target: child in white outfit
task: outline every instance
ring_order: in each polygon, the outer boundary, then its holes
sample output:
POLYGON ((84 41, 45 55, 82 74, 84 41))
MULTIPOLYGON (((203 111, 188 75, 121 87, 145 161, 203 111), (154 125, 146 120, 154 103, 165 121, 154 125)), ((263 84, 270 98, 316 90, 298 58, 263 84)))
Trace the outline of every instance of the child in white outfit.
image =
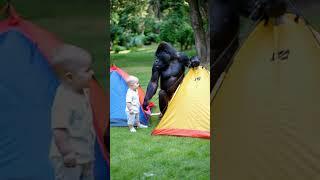
POLYGON ((140 105, 138 92, 139 82, 138 78, 134 76, 129 76, 127 82, 127 83, 129 87, 126 96, 126 107, 127 121, 129 128, 130 132, 136 132, 135 127, 134 129, 135 122, 137 126, 139 128, 146 128, 148 127, 140 123, 139 116, 140 105))
POLYGON ((51 142, 50 158, 52 162, 55 174, 55 180, 94 180, 93 168, 94 162, 94 147, 95 133, 93 127, 93 118, 88 96, 89 85, 93 75, 91 55, 83 49, 72 45, 65 44, 56 50, 52 58, 53 64, 61 81, 60 85, 57 89, 51 113, 52 119, 51 126, 53 133, 52 144, 51 142))

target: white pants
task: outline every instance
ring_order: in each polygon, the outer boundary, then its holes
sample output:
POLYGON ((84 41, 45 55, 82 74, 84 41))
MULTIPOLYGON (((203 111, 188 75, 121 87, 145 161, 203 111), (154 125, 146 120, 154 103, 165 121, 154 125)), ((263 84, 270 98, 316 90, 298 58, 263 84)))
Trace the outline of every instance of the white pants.
POLYGON ((55 159, 51 159, 53 165, 55 177, 55 180, 94 180, 93 167, 93 162, 77 165, 77 166, 73 168, 65 167, 62 158, 53 158, 55 159))
POLYGON ((128 112, 126 112, 127 116, 127 124, 130 125, 134 125, 135 123, 139 123, 139 113, 135 113, 131 114, 128 112))

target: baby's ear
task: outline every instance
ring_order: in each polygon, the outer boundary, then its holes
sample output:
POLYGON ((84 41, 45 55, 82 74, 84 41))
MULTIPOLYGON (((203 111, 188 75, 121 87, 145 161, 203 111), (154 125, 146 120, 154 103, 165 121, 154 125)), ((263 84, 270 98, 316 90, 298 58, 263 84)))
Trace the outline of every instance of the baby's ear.
POLYGON ((64 78, 69 81, 72 81, 73 80, 73 76, 71 72, 67 72, 66 74, 65 72, 64 78))

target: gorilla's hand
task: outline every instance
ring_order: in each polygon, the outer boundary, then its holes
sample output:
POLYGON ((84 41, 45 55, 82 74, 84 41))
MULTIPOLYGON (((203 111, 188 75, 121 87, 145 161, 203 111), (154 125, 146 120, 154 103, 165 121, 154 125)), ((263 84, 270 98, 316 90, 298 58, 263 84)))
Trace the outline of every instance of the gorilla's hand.
POLYGON ((147 110, 147 108, 149 104, 147 101, 144 101, 143 104, 143 106, 142 106, 144 110, 147 110))
POLYGON ((190 67, 195 68, 193 67, 198 67, 200 64, 200 58, 199 60, 198 56, 193 56, 192 58, 191 56, 190 63, 190 67))
POLYGON ((270 17, 278 17, 282 15, 286 12, 287 8, 287 4, 286 0, 261 0, 262 4, 262 9, 267 16, 270 17))

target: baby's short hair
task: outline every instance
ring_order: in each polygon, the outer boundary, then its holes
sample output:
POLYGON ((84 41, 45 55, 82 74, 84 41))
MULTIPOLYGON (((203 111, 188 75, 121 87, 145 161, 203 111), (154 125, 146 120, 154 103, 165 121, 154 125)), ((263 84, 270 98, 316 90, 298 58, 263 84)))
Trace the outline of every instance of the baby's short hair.
POLYGON ((91 55, 85 50, 79 47, 69 44, 64 44, 55 49, 51 57, 51 61, 54 67, 62 69, 64 71, 72 71, 77 70, 78 66, 84 58, 90 58, 91 60, 91 55))
POLYGON ((127 84, 130 84, 138 82, 139 80, 137 77, 130 75, 127 80, 127 84))

